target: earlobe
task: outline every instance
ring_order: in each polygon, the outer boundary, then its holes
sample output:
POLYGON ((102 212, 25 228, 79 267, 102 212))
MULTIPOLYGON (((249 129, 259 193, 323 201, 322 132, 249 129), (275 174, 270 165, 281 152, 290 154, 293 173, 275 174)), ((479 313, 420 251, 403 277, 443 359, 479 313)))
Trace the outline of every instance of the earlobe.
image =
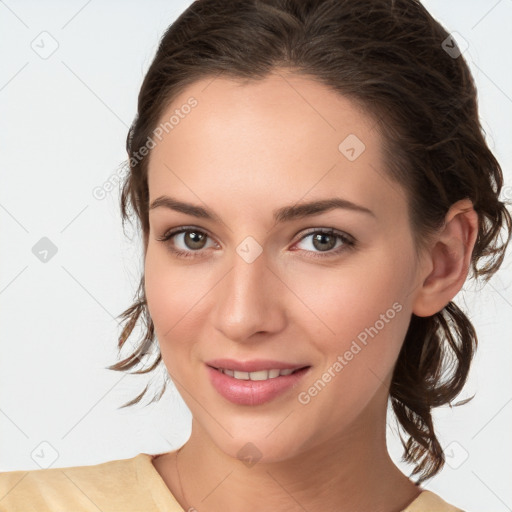
POLYGON ((445 223, 434 240, 427 258, 429 265, 429 270, 416 294, 412 311, 416 315, 422 317, 430 316, 442 310, 461 289, 467 277, 471 261, 471 257, 478 233, 478 215, 473 208, 472 202, 468 199, 463 199, 453 204, 445 218, 445 223))

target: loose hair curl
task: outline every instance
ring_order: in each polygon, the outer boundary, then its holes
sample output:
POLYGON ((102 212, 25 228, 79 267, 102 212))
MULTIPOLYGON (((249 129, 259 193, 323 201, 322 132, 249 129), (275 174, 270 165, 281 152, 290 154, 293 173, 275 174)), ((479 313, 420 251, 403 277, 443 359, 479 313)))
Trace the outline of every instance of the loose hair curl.
MULTIPOLYGON (((503 179, 501 167, 486 143, 478 115, 477 94, 473 78, 464 57, 445 52, 446 45, 457 47, 450 35, 417 0, 198 0, 191 4, 165 32, 140 89, 137 114, 128 132, 126 146, 129 159, 129 171, 123 184, 120 199, 123 227, 129 216, 128 207, 132 208, 142 229, 145 250, 149 231, 148 208, 148 157, 141 158, 137 150, 145 145, 167 107, 186 87, 199 79, 222 75, 245 83, 264 78, 270 73, 282 69, 314 79, 350 99, 374 119, 384 140, 385 163, 389 177, 406 189, 411 223, 418 251, 425 247, 431 235, 442 226, 449 207, 459 199, 470 198, 478 215, 478 235, 471 259, 470 273, 487 281, 500 268, 511 234, 511 217, 505 203, 499 200, 503 179)), ((477 344, 477 334, 468 318, 452 300, 443 310, 429 317, 413 316, 394 369, 390 390, 390 399, 400 427, 409 435, 407 442, 399 435, 404 448, 403 460, 416 465, 411 475, 419 474, 418 484, 440 472, 445 462, 443 451, 435 434, 431 409, 451 403, 464 387, 477 344)), ((142 276, 134 304, 120 315, 126 324, 119 338, 118 349, 123 346, 140 318, 145 328, 137 350, 108 369, 126 371, 137 365, 155 339, 154 326, 148 312, 142 276)), ((151 372, 162 361, 159 349, 158 357, 149 368, 132 372, 136 374, 151 372)), ((135 405, 147 392, 148 385, 142 393, 121 407, 135 405)))

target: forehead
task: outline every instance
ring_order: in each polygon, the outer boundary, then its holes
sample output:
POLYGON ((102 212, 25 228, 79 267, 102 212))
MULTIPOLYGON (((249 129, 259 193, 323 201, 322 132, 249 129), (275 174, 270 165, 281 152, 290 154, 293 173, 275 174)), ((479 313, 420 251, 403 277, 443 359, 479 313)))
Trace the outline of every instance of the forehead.
POLYGON ((165 110, 160 119, 159 124, 162 128, 175 114, 172 127, 167 126, 164 136, 178 136, 185 125, 196 130, 200 129, 202 135, 209 135, 218 138, 241 138, 244 134, 259 135, 255 142, 262 140, 268 143, 283 140, 290 142, 297 139, 327 137, 326 143, 335 142, 345 135, 358 133, 365 141, 366 145, 378 146, 380 142, 374 119, 360 109, 354 101, 309 77, 284 72, 271 74, 263 79, 244 82, 238 79, 223 77, 205 78, 192 84, 179 94, 165 110), (197 104, 192 108, 187 105, 192 97, 197 104), (287 132, 281 131, 286 126, 287 132))
POLYGON ((173 100, 160 118, 161 135, 151 153, 149 168, 150 200, 163 193, 182 193, 184 197, 197 203, 199 198, 209 197, 212 192, 222 199, 236 203, 236 198, 225 191, 236 192, 246 204, 257 205, 274 198, 276 205, 298 201, 306 195, 311 198, 336 193, 371 204, 383 198, 386 186, 392 195, 402 196, 403 191, 387 177, 383 167, 382 144, 374 119, 363 112, 354 102, 310 78, 285 73, 270 75, 264 79, 243 83, 224 77, 203 79, 189 86, 173 100))

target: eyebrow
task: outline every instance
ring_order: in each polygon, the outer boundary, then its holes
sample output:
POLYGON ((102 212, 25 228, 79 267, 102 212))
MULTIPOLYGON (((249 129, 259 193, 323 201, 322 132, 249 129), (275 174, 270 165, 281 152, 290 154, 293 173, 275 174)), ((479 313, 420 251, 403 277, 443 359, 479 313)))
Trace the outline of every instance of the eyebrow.
MULTIPOLYGON (((375 214, 367 208, 342 198, 335 197, 326 199, 286 206, 273 211, 273 216, 276 223, 288 222, 294 220, 316 215, 338 208, 354 211, 370 215, 375 218, 375 214)), ((180 201, 169 196, 164 196, 159 197, 152 202, 149 209, 152 210, 159 207, 162 207, 199 218, 220 222, 222 221, 216 214, 203 207, 180 201)))

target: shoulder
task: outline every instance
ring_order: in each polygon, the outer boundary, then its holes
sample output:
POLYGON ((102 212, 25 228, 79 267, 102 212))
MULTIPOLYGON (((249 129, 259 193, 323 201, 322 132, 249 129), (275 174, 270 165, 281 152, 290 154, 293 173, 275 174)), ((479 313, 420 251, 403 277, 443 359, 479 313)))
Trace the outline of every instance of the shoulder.
POLYGON ((28 510, 37 510, 43 512, 58 510, 67 510, 74 506, 83 512, 103 510, 154 510, 147 506, 152 504, 139 481, 140 474, 138 468, 143 458, 149 460, 150 455, 140 454, 133 458, 110 461, 94 465, 7 472, 0 473, 0 512, 12 512, 28 510))
POLYGON ((427 490, 423 490, 412 503, 411 503, 401 512, 465 512, 465 511, 447 502, 434 492, 427 490))

